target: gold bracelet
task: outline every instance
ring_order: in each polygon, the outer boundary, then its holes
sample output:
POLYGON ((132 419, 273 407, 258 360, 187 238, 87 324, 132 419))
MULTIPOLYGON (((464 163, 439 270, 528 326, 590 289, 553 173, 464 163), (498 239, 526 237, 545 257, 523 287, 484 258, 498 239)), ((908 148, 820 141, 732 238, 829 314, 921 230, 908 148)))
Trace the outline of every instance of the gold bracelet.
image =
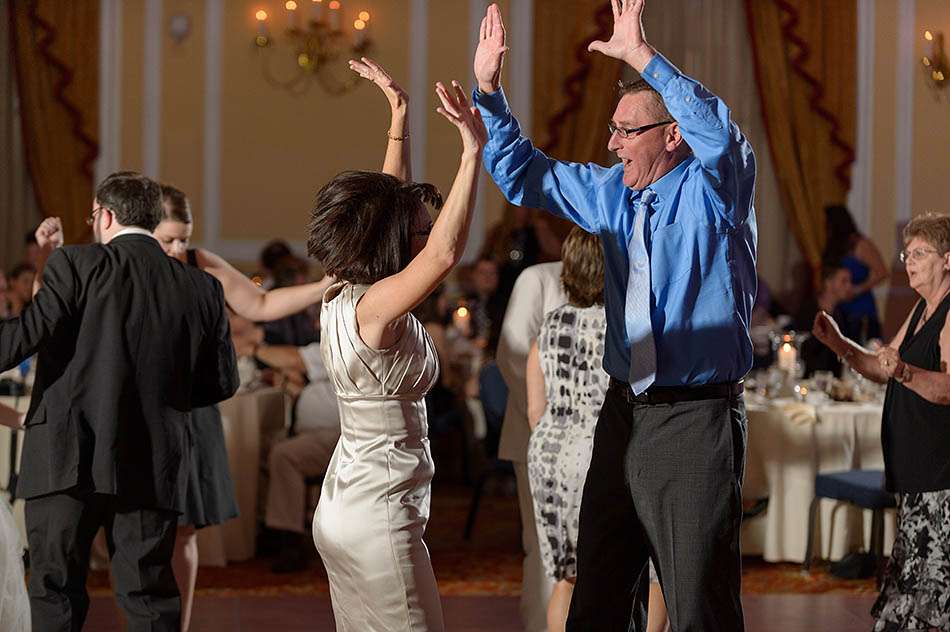
POLYGON ((406 133, 404 136, 398 137, 393 136, 388 130, 387 132, 387 136, 390 140, 398 142, 402 142, 410 137, 410 133, 406 133))

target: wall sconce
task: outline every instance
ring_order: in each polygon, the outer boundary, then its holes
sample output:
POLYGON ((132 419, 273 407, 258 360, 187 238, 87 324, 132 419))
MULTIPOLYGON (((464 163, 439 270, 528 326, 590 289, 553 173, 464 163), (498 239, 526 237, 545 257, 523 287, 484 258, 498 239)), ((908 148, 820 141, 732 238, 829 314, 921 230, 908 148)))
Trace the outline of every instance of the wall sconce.
POLYGON ((934 33, 928 30, 924 34, 924 39, 931 44, 931 50, 929 55, 925 55, 921 60, 928 85, 932 88, 937 99, 950 97, 944 90, 950 85, 950 65, 944 47, 944 36, 942 32, 934 33))
POLYGON ((331 95, 340 95, 349 92, 361 82, 359 77, 350 71, 343 62, 350 57, 357 58, 367 54, 372 44, 369 35, 371 14, 363 9, 355 15, 351 29, 342 28, 344 8, 341 0, 287 0, 284 4, 286 46, 280 46, 269 30, 271 15, 263 9, 256 10, 257 30, 253 43, 261 59, 264 79, 273 86, 286 90, 294 96, 299 96, 307 92, 313 83, 318 83, 331 95), (295 71, 286 79, 278 78, 271 69, 272 58, 276 53, 292 60, 295 71), (310 6, 305 17, 303 6, 310 6))

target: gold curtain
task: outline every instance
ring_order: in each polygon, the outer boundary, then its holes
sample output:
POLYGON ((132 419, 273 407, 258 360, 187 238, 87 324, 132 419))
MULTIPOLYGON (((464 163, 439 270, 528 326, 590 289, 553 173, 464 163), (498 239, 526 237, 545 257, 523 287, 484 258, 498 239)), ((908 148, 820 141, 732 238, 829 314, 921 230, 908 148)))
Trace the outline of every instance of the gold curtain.
MULTIPOLYGON (((541 1, 534 3, 533 84, 532 118, 534 127, 533 140, 542 151, 555 158, 583 163, 590 162, 605 164, 609 162, 606 126, 616 104, 616 83, 622 77, 623 63, 600 54, 586 52, 591 41, 609 39, 614 24, 609 3, 602 0, 576 0, 570 3, 541 1)), ((569 230, 571 225, 544 214, 562 238, 569 230)))
POLYGON ((844 202, 850 187, 850 171, 854 158, 856 67, 856 0, 745 0, 745 4, 763 113, 783 207, 806 260, 816 272, 820 267, 825 238, 824 206, 844 202))
POLYGON ((93 194, 94 162, 98 152, 98 84, 99 0, 12 0, 8 3, 12 28, 13 50, 21 107, 24 144, 29 171, 40 210, 44 216, 61 216, 67 243, 74 243, 87 237, 89 232, 84 220, 91 210, 93 194))

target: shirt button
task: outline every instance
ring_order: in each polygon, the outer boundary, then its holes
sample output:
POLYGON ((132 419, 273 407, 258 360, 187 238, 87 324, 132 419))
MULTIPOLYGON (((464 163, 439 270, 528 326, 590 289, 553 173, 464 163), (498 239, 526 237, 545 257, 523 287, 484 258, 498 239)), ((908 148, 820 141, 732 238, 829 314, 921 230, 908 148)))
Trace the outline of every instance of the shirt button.
POLYGON ((654 72, 653 75, 654 78, 659 78, 659 74, 658 72, 654 72))
POLYGON ((686 98, 685 96, 685 102, 690 103, 692 101, 692 97, 691 96, 687 96, 686 98))

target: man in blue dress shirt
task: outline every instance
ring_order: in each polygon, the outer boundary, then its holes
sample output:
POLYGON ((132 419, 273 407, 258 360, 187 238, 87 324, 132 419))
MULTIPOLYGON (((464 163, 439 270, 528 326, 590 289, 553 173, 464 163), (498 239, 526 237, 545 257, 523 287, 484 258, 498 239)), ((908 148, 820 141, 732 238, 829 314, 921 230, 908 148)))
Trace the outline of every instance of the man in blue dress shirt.
POLYGON ((590 49, 620 60, 636 69, 643 79, 621 86, 621 96, 611 121, 608 146, 622 162, 611 167, 564 162, 544 156, 522 134, 500 87, 500 70, 507 47, 500 11, 492 4, 483 21, 474 65, 478 88, 474 96, 491 136, 484 150, 485 166, 507 199, 514 204, 543 208, 600 236, 605 248, 607 335, 604 365, 612 380, 596 429, 592 459, 583 495, 578 546, 578 575, 567 628, 575 631, 644 629, 647 558, 652 557, 659 574, 673 630, 742 630, 739 537, 746 426, 741 380, 752 365, 752 344, 748 333, 756 286, 756 231, 754 205, 755 156, 724 102, 671 64, 645 41, 641 19, 644 0, 613 0, 614 31, 609 41, 592 43, 590 49))

